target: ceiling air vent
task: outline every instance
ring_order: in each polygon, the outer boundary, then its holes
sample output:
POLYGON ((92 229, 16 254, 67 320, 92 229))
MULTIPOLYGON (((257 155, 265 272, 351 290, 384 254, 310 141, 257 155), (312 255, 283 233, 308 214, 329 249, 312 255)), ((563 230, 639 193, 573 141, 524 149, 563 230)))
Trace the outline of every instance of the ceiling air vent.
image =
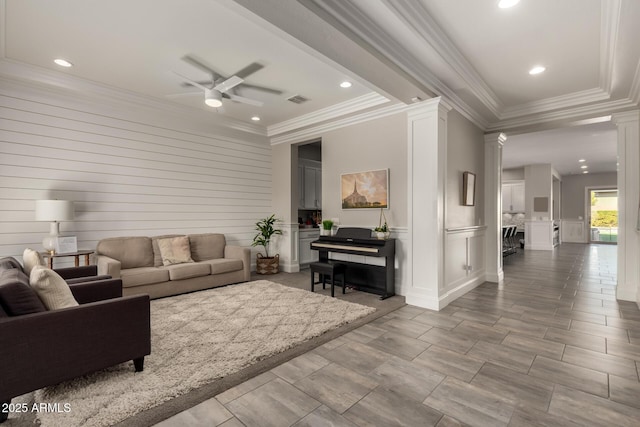
POLYGON ((306 98, 300 95, 295 95, 287 99, 289 101, 297 104, 301 104, 309 100, 309 99, 306 98))

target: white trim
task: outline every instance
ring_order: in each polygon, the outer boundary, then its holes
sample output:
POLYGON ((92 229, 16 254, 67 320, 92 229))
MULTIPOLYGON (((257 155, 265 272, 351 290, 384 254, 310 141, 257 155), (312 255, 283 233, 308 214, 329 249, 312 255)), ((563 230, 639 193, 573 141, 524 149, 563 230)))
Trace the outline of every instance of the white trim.
POLYGON ((582 91, 523 104, 507 108, 499 115, 501 123, 506 120, 519 117, 530 114, 543 113, 548 111, 573 107, 580 105, 608 100, 611 97, 609 93, 600 88, 595 88, 582 91))
POLYGON ((632 84, 630 88, 629 98, 637 105, 640 101, 640 62, 639 62, 635 72, 632 84))
POLYGON ((594 117, 605 115, 609 115, 614 112, 632 108, 637 108, 637 104, 629 99, 623 99, 604 103, 577 107, 565 110, 542 113, 532 116, 525 117, 493 123, 486 129, 486 132, 502 131, 523 126, 540 124, 558 120, 563 120, 576 119, 589 116, 594 117))
POLYGON ((437 52, 440 57, 454 70, 458 72, 459 76, 467 83, 471 91, 492 114, 499 116, 502 105, 499 99, 489 86, 482 78, 432 17, 422 3, 410 0, 396 0, 392 2, 387 0, 384 4, 417 35, 437 52))
POLYGON ((464 227, 448 228, 447 227, 446 232, 450 234, 474 231, 486 230, 488 226, 484 225, 480 225, 482 226, 472 226, 464 227))
POLYGON ((0 0, 0 27, 3 29, 0 29, 0 60, 6 57, 6 30, 7 26, 6 9, 6 0, 0 0))
POLYGON ((430 105, 439 103, 447 105, 441 98, 433 98, 419 103, 407 105, 403 103, 398 103, 388 106, 384 106, 374 110, 365 112, 352 116, 335 120, 330 122, 321 124, 284 135, 271 138, 271 145, 276 145, 284 143, 289 143, 302 142, 321 135, 326 132, 384 117, 398 113, 416 111, 426 107, 427 109, 430 105))
POLYGON ((330 120, 389 102, 389 99, 374 92, 372 92, 356 98, 325 108, 284 121, 267 127, 267 136, 272 137, 280 134, 316 124, 325 121, 330 120))

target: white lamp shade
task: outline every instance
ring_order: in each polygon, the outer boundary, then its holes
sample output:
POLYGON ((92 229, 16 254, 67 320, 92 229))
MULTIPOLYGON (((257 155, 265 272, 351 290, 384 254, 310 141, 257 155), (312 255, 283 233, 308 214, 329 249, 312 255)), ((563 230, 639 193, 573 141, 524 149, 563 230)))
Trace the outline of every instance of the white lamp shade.
POLYGON ((72 201, 58 200, 36 200, 35 217, 36 221, 68 221, 73 219, 74 215, 74 205, 72 201))

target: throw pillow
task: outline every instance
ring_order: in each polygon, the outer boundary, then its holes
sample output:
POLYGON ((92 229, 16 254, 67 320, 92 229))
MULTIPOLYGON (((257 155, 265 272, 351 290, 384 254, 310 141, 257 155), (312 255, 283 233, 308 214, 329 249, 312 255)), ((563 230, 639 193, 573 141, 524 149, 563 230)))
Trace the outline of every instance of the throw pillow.
POLYGON ((33 268, 38 265, 42 266, 46 266, 44 259, 40 253, 30 248, 26 248, 23 253, 23 257, 24 271, 27 275, 30 275, 33 268))
POLYGON ((29 285, 29 277, 20 269, 15 268, 3 271, 0 275, 0 306, 7 316, 18 316, 46 311, 45 307, 34 290, 29 285))
POLYGON ((162 239, 158 239, 158 246, 160 250, 162 261, 164 266, 183 263, 191 263, 195 261, 191 257, 189 239, 186 235, 178 237, 162 239))
POLYGON ((31 272, 30 279, 30 284, 34 289, 48 310, 55 310, 79 305, 75 299, 68 285, 61 276, 52 270, 42 266, 35 266, 31 272))

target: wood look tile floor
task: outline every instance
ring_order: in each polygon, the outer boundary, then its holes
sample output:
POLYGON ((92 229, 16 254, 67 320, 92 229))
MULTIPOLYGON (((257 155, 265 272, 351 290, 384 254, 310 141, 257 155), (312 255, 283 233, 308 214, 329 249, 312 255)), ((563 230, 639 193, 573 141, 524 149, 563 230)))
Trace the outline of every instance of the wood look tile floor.
MULTIPOLYGON (((504 284, 485 283, 452 303, 440 312, 405 306, 173 417, 159 423, 157 427, 192 426, 492 426, 640 426, 640 312, 636 304, 615 300, 616 266, 616 246, 564 244, 553 251, 521 251, 504 259, 504 284)), ((299 281, 299 287, 307 288, 308 274, 280 276, 286 281, 299 281)))

